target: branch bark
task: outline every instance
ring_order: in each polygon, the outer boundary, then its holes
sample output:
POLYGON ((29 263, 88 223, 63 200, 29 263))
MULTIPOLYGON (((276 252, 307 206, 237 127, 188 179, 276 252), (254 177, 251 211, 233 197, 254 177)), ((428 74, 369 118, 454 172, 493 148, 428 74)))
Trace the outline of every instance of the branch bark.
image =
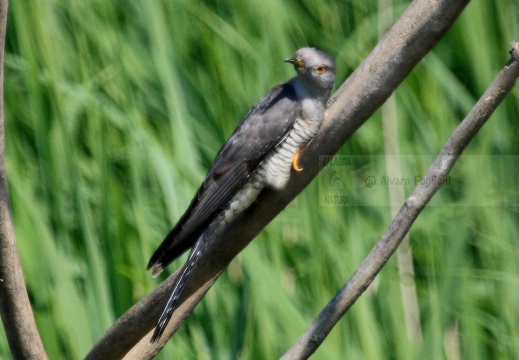
POLYGON ((447 32, 470 0, 415 0, 368 57, 338 90, 330 101, 320 133, 304 151, 301 160, 304 171, 293 174, 286 189, 280 192, 264 191, 253 206, 228 227, 222 243, 215 243, 206 253, 186 290, 181 304, 174 314, 169 326, 160 341, 153 346, 149 344, 149 338, 174 283, 175 273, 144 299, 133 307, 116 322, 98 342, 86 358, 91 359, 111 358, 146 359, 152 358, 174 333, 202 298, 231 260, 280 212, 316 177, 319 171, 319 155, 335 154, 349 137, 376 111, 417 64, 447 32))
POLYGON ((367 288, 400 244, 408 232, 411 226, 433 196, 445 183, 448 175, 463 151, 481 128, 514 85, 519 77, 519 43, 515 42, 510 45, 512 58, 499 74, 471 111, 454 132, 428 171, 422 182, 420 182, 401 208, 386 232, 375 246, 349 281, 327 305, 303 335, 281 359, 287 360, 308 358, 324 340, 334 326, 367 288))
POLYGON ((0 313, 12 354, 15 359, 48 359, 37 329, 27 292, 16 244, 11 212, 5 162, 5 144, 3 103, 4 65, 4 53, 8 6, 8 0, 0 0, 0 313))

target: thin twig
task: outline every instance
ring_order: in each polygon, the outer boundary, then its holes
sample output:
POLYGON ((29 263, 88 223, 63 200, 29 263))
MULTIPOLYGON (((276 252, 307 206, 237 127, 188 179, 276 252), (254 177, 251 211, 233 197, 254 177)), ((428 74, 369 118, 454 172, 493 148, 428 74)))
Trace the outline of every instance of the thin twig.
POLYGON ((319 171, 319 156, 323 154, 335 154, 344 143, 381 105, 416 65, 448 31, 469 0, 438 0, 433 2, 426 0, 415 0, 404 14, 363 63, 337 91, 330 103, 320 132, 301 156, 301 160, 304 171, 292 175, 286 189, 280 192, 272 191, 264 191, 253 205, 227 229, 222 242, 215 243, 206 253, 186 290, 180 307, 174 314, 168 328, 156 347, 150 346, 147 339, 140 340, 151 332, 171 290, 175 274, 118 320, 98 342, 88 355, 86 359, 122 358, 132 350, 128 358, 152 358, 172 335, 234 257, 280 212, 316 177, 319 171))
POLYGON ((15 359, 48 359, 37 329, 27 292, 18 253, 12 220, 5 162, 5 141, 3 108, 4 52, 8 5, 8 0, 0 0, 0 311, 3 324, 12 354, 15 359))
POLYGON ((366 258, 356 272, 347 283, 323 310, 309 328, 286 354, 281 358, 285 360, 306 359, 316 350, 335 325, 366 289, 397 248, 420 213, 436 192, 444 185, 449 173, 465 148, 485 123, 507 94, 513 87, 519 76, 519 43, 515 42, 511 44, 512 58, 499 74, 471 111, 454 132, 425 176, 423 181, 419 183, 402 207, 385 233, 366 258))

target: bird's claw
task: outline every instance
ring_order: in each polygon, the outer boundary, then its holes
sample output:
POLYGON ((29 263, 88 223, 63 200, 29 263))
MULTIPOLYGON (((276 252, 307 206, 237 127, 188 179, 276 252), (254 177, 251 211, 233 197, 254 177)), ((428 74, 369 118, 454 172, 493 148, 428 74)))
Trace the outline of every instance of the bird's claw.
POLYGON ((299 159, 300 155, 304 148, 305 147, 300 147, 294 156, 292 161, 292 165, 294 169, 294 170, 299 172, 303 170, 303 169, 299 164, 299 159))

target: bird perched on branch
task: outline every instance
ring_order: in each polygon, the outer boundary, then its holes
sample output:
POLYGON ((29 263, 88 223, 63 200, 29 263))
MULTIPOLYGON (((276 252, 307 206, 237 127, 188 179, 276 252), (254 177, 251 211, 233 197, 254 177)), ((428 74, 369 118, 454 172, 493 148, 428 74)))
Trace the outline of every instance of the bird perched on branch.
POLYGON ((335 83, 336 64, 333 58, 324 52, 314 48, 302 48, 284 62, 293 64, 298 75, 285 83, 274 87, 249 111, 217 155, 204 181, 197 192, 189 207, 152 256, 146 269, 153 268, 153 276, 160 274, 166 266, 190 248, 191 252, 178 277, 173 291, 159 320, 151 339, 152 343, 158 341, 166 327, 200 258, 210 244, 220 235, 227 224, 253 203, 263 188, 268 187, 278 190, 284 189, 292 170, 299 171, 303 170, 299 164, 299 154, 317 133, 322 122, 326 104, 335 83))

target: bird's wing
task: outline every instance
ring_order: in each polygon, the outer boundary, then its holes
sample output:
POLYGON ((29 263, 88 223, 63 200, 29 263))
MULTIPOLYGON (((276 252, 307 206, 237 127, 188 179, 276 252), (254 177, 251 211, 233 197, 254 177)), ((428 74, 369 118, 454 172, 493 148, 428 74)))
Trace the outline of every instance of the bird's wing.
POLYGON ((249 111, 217 155, 205 179, 185 213, 167 236, 148 262, 148 269, 154 267, 153 275, 157 275, 172 261, 193 245, 196 239, 221 207, 225 205, 245 182, 253 171, 265 157, 267 153, 281 141, 292 127, 300 112, 300 105, 297 100, 295 90, 292 84, 288 82, 274 87, 249 111))

